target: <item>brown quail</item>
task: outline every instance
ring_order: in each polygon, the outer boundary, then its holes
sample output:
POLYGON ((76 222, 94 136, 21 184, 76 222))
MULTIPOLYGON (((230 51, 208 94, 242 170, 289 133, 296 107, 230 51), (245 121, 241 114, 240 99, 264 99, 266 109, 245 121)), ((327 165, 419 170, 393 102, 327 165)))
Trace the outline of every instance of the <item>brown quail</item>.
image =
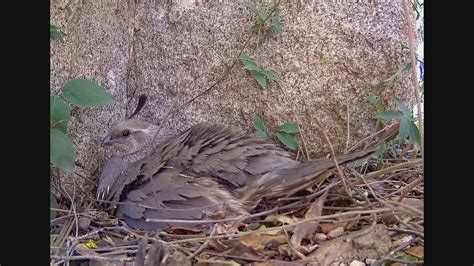
MULTIPOLYGON (((99 179, 97 197, 112 202, 111 206, 115 208, 115 215, 123 220, 132 228, 148 230, 167 229, 171 226, 191 227, 196 225, 187 223, 155 222, 146 219, 165 219, 182 220, 211 219, 216 213, 233 214, 246 214, 263 198, 276 198, 285 196, 296 188, 303 186, 323 172, 335 166, 332 158, 302 163, 293 160, 289 153, 275 145, 236 128, 204 123, 196 125, 176 136, 162 142, 154 148, 151 156, 146 157, 147 149, 150 145, 158 128, 156 125, 136 119, 129 119, 114 123, 103 142, 112 151, 112 157, 108 161, 99 179)), ((374 150, 365 150, 337 157, 337 161, 341 164, 363 158, 371 154, 374 150)))

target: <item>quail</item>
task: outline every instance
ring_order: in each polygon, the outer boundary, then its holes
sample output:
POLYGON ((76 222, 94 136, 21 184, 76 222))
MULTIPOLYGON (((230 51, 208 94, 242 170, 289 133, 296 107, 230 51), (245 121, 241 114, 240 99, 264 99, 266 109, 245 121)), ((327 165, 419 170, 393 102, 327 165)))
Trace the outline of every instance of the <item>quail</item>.
MULTIPOLYGON (((272 199, 287 196, 299 188, 303 188, 323 172, 336 166, 332 157, 308 162, 299 162, 293 159, 291 154, 274 144, 250 134, 245 133, 242 129, 217 124, 199 123, 179 134, 161 142, 152 148, 152 153, 147 154, 158 128, 155 124, 141 120, 130 118, 113 123, 102 143, 110 149, 111 157, 107 162, 98 181, 97 198, 109 202, 114 214, 132 228, 146 230, 165 230, 171 227, 193 227, 197 224, 174 222, 168 220, 194 220, 211 219, 217 215, 248 214, 263 198, 272 199)), ((338 164, 343 164, 369 156, 374 150, 368 149, 337 157, 338 164)))

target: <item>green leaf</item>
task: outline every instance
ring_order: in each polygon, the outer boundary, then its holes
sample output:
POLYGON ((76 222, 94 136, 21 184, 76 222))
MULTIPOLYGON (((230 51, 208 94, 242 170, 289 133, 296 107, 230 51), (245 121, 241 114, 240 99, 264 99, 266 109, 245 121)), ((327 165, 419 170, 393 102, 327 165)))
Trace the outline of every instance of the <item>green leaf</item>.
POLYGON ((409 134, 409 125, 410 121, 405 117, 402 117, 400 121, 399 132, 399 139, 401 144, 405 144, 404 143, 409 134))
POLYGON ((55 124, 54 128, 56 128, 60 130, 65 133, 67 133, 67 130, 68 122, 70 118, 70 110, 68 105, 62 100, 59 97, 55 96, 50 96, 50 123, 55 124))
POLYGON ((256 5, 252 3, 248 2, 244 2, 243 5, 244 5, 251 10, 256 13, 257 13, 256 5))
POLYGON ((352 162, 351 162, 346 165, 350 168, 356 168, 361 166, 368 162, 371 158, 380 159, 381 159, 387 147, 385 142, 382 142, 379 146, 377 150, 371 155, 364 157, 352 162))
POLYGON ((370 157, 368 156, 369 157, 365 157, 352 162, 348 163, 346 166, 350 168, 355 168, 359 167, 363 165, 367 162, 369 161, 370 157))
POLYGON ((375 88, 377 90, 380 92, 381 92, 389 86, 389 81, 383 81, 379 83, 378 83, 375 88))
POLYGON ((376 115, 376 119, 377 118, 384 120, 389 120, 399 118, 403 116, 404 115, 402 112, 394 110, 388 110, 380 112, 376 115))
POLYGON ((281 125, 278 129, 278 131, 282 132, 291 133, 295 133, 299 132, 299 128, 297 124, 292 122, 288 122, 281 125))
POLYGON ((294 137, 288 133, 279 131, 276 135, 277 137, 284 145, 293 150, 297 150, 299 146, 298 143, 294 137))
POLYGON ((50 38, 56 40, 61 40, 61 41, 63 40, 63 36, 61 32, 59 31, 58 27, 52 24, 50 24, 50 38))
POLYGON ((369 95, 367 98, 367 101, 372 104, 376 104, 380 101, 380 97, 375 95, 371 95, 373 94, 369 95))
POLYGON ((253 124, 256 130, 260 130, 261 131, 266 132, 267 130, 266 126, 262 118, 258 115, 254 115, 254 117, 252 119, 253 124))
POLYGON ((411 63, 407 63, 400 67, 393 75, 379 83, 375 88, 380 92, 381 92, 387 88, 388 87, 392 85, 401 78, 401 77, 406 71, 411 69, 411 63))
POLYGON ((63 89, 63 95, 66 100, 75 105, 79 107, 94 107, 104 105, 113 102, 114 100, 113 96, 109 93, 102 87, 93 81, 85 79, 74 79, 68 82, 67 82, 63 89))
POLYGON ((412 262, 416 263, 419 259, 411 255, 404 252, 399 252, 401 253, 396 253, 398 254, 394 257, 397 259, 403 260, 405 261, 412 262))
POLYGON ((409 46, 408 45, 404 43, 400 43, 402 52, 404 50, 409 50, 409 46))
POLYGON ((268 88, 267 87, 267 80, 266 76, 260 73, 255 71, 251 71, 259 85, 264 89, 268 88))
POLYGON ((270 27, 273 33, 277 34, 281 33, 281 24, 279 10, 275 10, 274 15, 272 19, 272 23, 271 27, 270 27))
POLYGON ((75 158, 74 149, 73 143, 70 140, 65 133, 57 129, 50 129, 50 162, 55 166, 67 170, 72 171, 73 167, 73 163, 75 158))
POLYGON ((402 71, 403 72, 411 70, 412 66, 412 64, 411 63, 407 63, 403 66, 402 71))
POLYGON ((96 243, 93 239, 89 239, 86 243, 86 246, 91 249, 94 249, 98 247, 96 243))
POLYGON ((250 68, 253 67, 257 67, 257 66, 253 59, 245 52, 243 52, 239 57, 244 66, 244 68, 246 67, 250 68))
POLYGON ((264 74, 267 78, 267 79, 275 81, 279 80, 278 79, 278 75, 274 71, 270 69, 267 69, 260 72, 260 73, 264 74))
MULTIPOLYGON (((53 193, 50 193, 50 208, 58 208, 57 200, 53 193)), ((56 219, 57 212, 56 210, 50 210, 50 220, 54 219, 55 217, 56 219)))
POLYGON ((261 130, 258 130, 254 133, 256 137, 261 138, 267 140, 268 138, 268 136, 266 132, 261 130))
POLYGON ((244 65, 246 66, 249 65, 257 65, 253 62, 255 61, 245 52, 242 52, 240 56, 239 57, 244 65))
POLYGON ((377 159, 381 159, 383 156, 387 148, 387 145, 385 141, 383 141, 379 146, 372 156, 373 157, 377 159))
POLYGON ((411 115, 411 110, 405 105, 404 101, 401 100, 397 98, 395 100, 397 105, 401 111, 405 116, 405 117, 410 118, 411 118, 412 114, 411 115))
POLYGON ((256 33, 260 31, 263 25, 262 25, 261 21, 256 21, 252 27, 250 28, 251 32, 252 32, 256 33))
POLYGON ((420 148, 421 148, 421 142, 420 133, 418 128, 413 121, 408 121, 408 134, 411 140, 420 148))
POLYGON ((245 65, 244 68, 245 69, 252 71, 252 70, 254 71, 261 72, 262 70, 262 68, 256 65, 254 65, 248 64, 250 65, 245 65))
POLYGON ((258 14, 259 18, 262 22, 266 19, 268 15, 266 14, 268 13, 265 7, 264 6, 264 5, 257 7, 258 11, 258 14))

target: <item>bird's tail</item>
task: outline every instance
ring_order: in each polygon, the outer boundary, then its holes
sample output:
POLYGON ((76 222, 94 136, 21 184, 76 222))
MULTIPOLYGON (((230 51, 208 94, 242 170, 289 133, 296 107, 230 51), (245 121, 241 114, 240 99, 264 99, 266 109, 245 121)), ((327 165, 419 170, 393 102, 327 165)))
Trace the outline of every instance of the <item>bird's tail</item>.
MULTIPOLYGON (((263 198, 272 199, 291 195, 300 190, 305 189, 319 182, 329 175, 333 171, 327 171, 335 168, 336 164, 333 157, 322 159, 301 163, 290 168, 278 169, 269 173, 254 181, 256 184, 250 185, 251 189, 243 192, 242 199, 251 202, 256 202, 263 198)), ((372 148, 336 157, 337 164, 340 165, 363 159, 373 154, 376 149, 372 148)))

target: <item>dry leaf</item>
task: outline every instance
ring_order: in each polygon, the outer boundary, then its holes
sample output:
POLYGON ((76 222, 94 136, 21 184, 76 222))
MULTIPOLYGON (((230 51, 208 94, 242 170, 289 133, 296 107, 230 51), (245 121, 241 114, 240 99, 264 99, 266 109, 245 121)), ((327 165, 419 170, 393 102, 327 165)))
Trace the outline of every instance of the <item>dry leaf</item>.
POLYGON ((201 232, 203 231, 198 229, 194 229, 179 227, 173 227, 168 230, 169 234, 180 235, 195 235, 203 233, 201 232))
POLYGON ((404 244, 412 240, 413 238, 413 236, 411 235, 408 235, 404 236, 400 239, 394 241, 393 244, 395 246, 399 246, 404 244))
POLYGON ((91 219, 87 217, 82 217, 78 219, 78 226, 79 230, 85 231, 89 228, 91 221, 91 219))
MULTIPOLYGON (((348 215, 343 218, 339 218, 340 220, 344 220, 343 221, 337 222, 334 223, 334 226, 337 227, 341 226, 343 227, 345 231, 347 231, 351 229, 356 225, 359 223, 359 219, 355 219, 351 220, 348 219, 356 218, 360 218, 361 216, 361 214, 356 214, 352 215, 348 215)), ((332 231, 331 229, 330 231, 332 231)))
POLYGON ((317 241, 323 241, 327 240, 327 235, 322 233, 317 233, 314 235, 314 239, 317 241))
POLYGON ((291 255, 291 251, 289 245, 287 244, 282 244, 284 245, 280 245, 278 248, 279 253, 282 254, 289 255, 287 256, 291 255))
MULTIPOLYGON (((239 223, 225 224, 217 224, 214 230, 215 230, 214 236, 215 235, 223 235, 236 234, 239 232, 238 228, 241 223, 242 222, 237 222, 239 223)), ((211 239, 209 244, 217 250, 220 251, 228 249, 228 244, 232 243, 232 241, 226 241, 222 239, 211 239)))
POLYGON ((401 202, 412 207, 419 209, 423 211, 424 207, 424 200, 419 198, 408 198, 406 197, 402 199, 401 202))
POLYGON ((385 225, 377 224, 373 229, 367 232, 367 228, 352 232, 348 235, 344 235, 334 239, 326 241, 320 245, 321 246, 308 256, 315 264, 313 265, 330 265, 334 262, 344 262, 348 263, 354 260, 364 261, 367 258, 376 258, 381 256, 387 254, 392 246, 391 238, 385 225))
POLYGON ((300 219, 297 218, 293 216, 294 217, 291 217, 283 215, 279 215, 273 216, 273 215, 265 218, 264 221, 275 221, 275 220, 283 223, 284 224, 292 224, 298 222, 300 219))
POLYGON ((274 241, 279 244, 284 244, 288 242, 287 236, 286 235, 283 231, 279 230, 273 230, 275 231, 270 231, 263 233, 256 233, 245 235, 240 238, 240 243, 246 246, 251 248, 256 251, 260 251, 264 249, 270 242, 274 241))
POLYGON ((93 250, 92 250, 85 245, 87 244, 81 243, 80 243, 76 245, 75 250, 77 252, 82 255, 99 255, 93 250))
MULTIPOLYGON (((234 266, 238 266, 242 265, 238 263, 233 260, 214 259, 213 259, 209 259, 207 260, 199 261, 194 265, 199 266, 217 266, 226 265, 234 266)), ((168 264, 171 265, 178 265, 176 264, 168 264)))
POLYGON ((342 235, 343 231, 344 233, 344 228, 342 227, 338 227, 334 229, 327 234, 327 237, 331 239, 334 238, 338 237, 338 236, 342 235))
POLYGON ((113 219, 100 220, 96 219, 94 222, 101 227, 115 226, 119 225, 118 217, 113 219))
POLYGON ((413 246, 406 250, 405 252, 411 255, 420 259, 423 259, 424 255, 424 247, 422 246, 413 246))
POLYGON ((325 223, 321 225, 321 229, 322 233, 326 234, 328 233, 336 228, 336 225, 327 223, 325 223))
MULTIPOLYGON (((299 224, 296 227, 290 241, 291 246, 297 251, 299 251, 300 246, 303 239, 309 236, 316 231, 319 224, 318 220, 314 221, 310 221, 299 224)), ((321 216, 322 211, 324 203, 328 193, 327 191, 322 195, 313 203, 311 205, 305 215, 305 219, 312 218, 317 216, 321 216)))
POLYGON ((112 238, 113 237, 108 236, 106 236, 102 238, 103 241, 111 245, 111 246, 115 246, 116 244, 112 238))

